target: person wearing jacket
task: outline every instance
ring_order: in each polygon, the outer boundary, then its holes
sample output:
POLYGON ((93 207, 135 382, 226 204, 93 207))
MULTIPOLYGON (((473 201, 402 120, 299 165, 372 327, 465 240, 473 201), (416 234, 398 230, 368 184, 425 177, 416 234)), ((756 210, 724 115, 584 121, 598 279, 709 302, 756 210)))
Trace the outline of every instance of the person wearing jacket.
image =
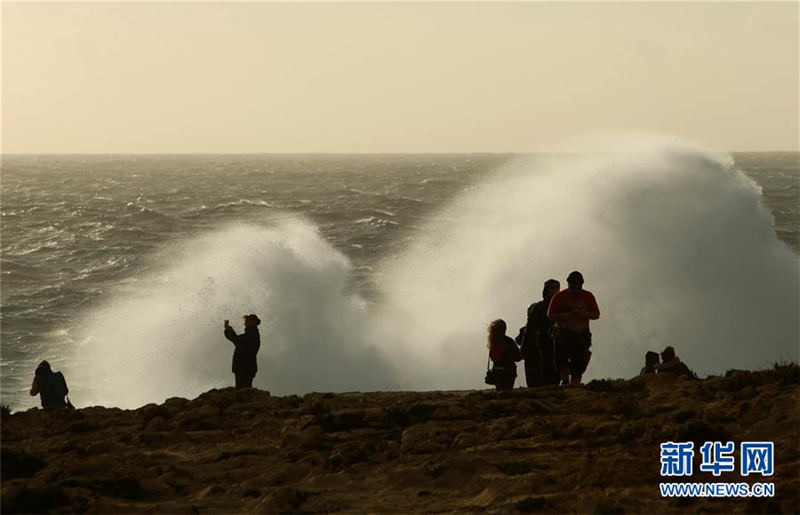
POLYGON ((528 387, 544 385, 555 385, 559 383, 559 375, 555 364, 554 351, 554 343, 552 337, 552 329, 555 323, 547 317, 547 311, 551 300, 560 290, 560 282, 554 279, 549 279, 544 283, 541 301, 531 304, 527 311, 527 320, 520 350, 524 361, 526 383, 528 387))
POLYGON ((228 320, 224 320, 224 336, 234 344, 235 348, 232 361, 232 371, 235 376, 235 385, 237 389, 252 387, 252 383, 257 371, 257 361, 256 357, 260 347, 260 337, 258 326, 261 321, 255 314, 250 314, 243 317, 244 323, 244 333, 238 335, 230 325, 228 320))
POLYGON ((69 391, 64 377, 61 372, 53 372, 48 361, 41 361, 35 370, 35 374, 30 391, 30 396, 40 395, 41 406, 45 409, 58 409, 68 407, 65 398, 69 391))
POLYGON ((522 359, 518 348, 513 339, 506 335, 507 326, 505 320, 499 319, 492 322, 488 328, 488 340, 489 356, 493 364, 492 368, 495 374, 496 378, 495 386, 497 390, 508 390, 513 389, 515 380, 517 375, 516 368, 516 363, 522 359))

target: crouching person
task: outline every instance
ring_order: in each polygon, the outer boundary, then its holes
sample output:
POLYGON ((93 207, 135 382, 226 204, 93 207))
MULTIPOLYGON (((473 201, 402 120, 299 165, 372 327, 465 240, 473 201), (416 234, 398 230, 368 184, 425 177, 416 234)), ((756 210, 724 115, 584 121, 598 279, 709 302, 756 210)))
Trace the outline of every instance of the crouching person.
POLYGON ((659 353, 651 351, 647 351, 645 357, 645 365, 640 372, 640 376, 656 374, 656 367, 660 364, 659 353))
POLYGON ((685 377, 689 379, 698 379, 697 375, 677 356, 673 347, 668 345, 661 354, 661 363, 654 366, 654 368, 658 374, 670 374, 679 377, 685 377))
POLYGON ((40 395, 41 404, 43 409, 60 409, 69 407, 66 397, 69 392, 64 376, 61 372, 53 372, 48 361, 43 361, 37 366, 30 392, 30 396, 40 395))

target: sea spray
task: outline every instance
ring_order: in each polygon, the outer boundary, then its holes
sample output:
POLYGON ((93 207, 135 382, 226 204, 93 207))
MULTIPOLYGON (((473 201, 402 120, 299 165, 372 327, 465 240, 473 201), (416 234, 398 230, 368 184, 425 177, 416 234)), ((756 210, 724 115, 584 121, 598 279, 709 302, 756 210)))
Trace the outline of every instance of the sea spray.
POLYGON ((239 315, 254 311, 262 317, 262 347, 255 385, 277 394, 350 390, 482 388, 486 323, 498 317, 507 319, 512 337, 523 323, 527 305, 539 298, 543 281, 552 277, 563 281, 570 270, 581 270, 600 305, 601 319, 592 323, 594 354, 586 377, 631 377, 642 367, 644 352, 673 345, 684 360, 702 375, 738 368, 762 368, 777 360, 798 358, 798 258, 774 235, 772 215, 762 206, 759 189, 734 167, 729 156, 673 141, 628 143, 603 154, 522 158, 488 176, 440 210, 415 234, 412 246, 374 267, 379 293, 370 307, 351 287, 353 270, 348 259, 323 239, 311 222, 290 218, 283 221, 236 223, 181 241, 152 258, 149 274, 119 285, 106 303, 88 314, 75 332, 81 342, 67 371, 77 402, 131 407, 177 395, 191 397, 209 388, 232 385, 231 345, 221 337, 222 319, 229 318, 241 331, 239 315))
POLYGON ((732 165, 731 157, 677 142, 627 142, 623 148, 606 153, 534 161, 524 158, 489 178, 485 184, 458 198, 421 232, 415 245, 385 267, 383 317, 387 318, 380 340, 387 341, 400 368, 411 374, 416 388, 473 388, 482 386, 481 366, 485 363, 485 324, 498 317, 506 318, 512 335, 524 324, 526 307, 539 298, 543 281, 552 277, 563 282, 572 269, 583 271, 586 288, 596 293, 602 317, 592 324, 594 354, 586 378, 633 376, 642 365, 645 352, 673 345, 684 359, 701 374, 720 373, 730 368, 762 368, 777 360, 798 358, 798 258, 774 233, 772 216, 762 205, 758 188, 732 165), (400 335, 395 329, 394 318, 406 321, 406 329, 400 335))
POLYGON ((345 256, 333 249, 307 221, 290 219, 271 227, 237 224, 229 225, 177 244, 153 258, 155 270, 149 275, 117 289, 109 302, 90 314, 83 325, 82 340, 68 374, 79 388, 74 388, 77 403, 131 407, 176 396, 193 397, 210 388, 232 385, 230 365, 233 347, 222 335, 222 320, 228 318, 241 333, 241 315, 252 312, 262 317, 259 369, 253 385, 280 394, 320 390, 370 390, 392 386, 393 370, 364 339, 365 303, 349 287, 351 265, 345 256))

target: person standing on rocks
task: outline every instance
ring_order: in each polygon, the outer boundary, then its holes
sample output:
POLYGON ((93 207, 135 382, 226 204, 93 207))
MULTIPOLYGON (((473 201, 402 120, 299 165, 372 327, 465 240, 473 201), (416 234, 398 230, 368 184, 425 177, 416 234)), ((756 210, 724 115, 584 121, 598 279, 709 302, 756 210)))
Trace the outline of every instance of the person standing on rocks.
POLYGON ((543 385, 556 385, 559 381, 559 376, 556 368, 554 356, 554 344, 551 334, 554 322, 547 317, 547 311, 552 297, 560 291, 560 282, 554 279, 549 279, 544 284, 542 295, 543 299, 530 305, 527 311, 527 321, 523 335, 523 340, 521 346, 521 354, 524 360, 527 387, 543 385))
POLYGON ((591 334, 589 330, 589 321, 598 319, 600 315, 599 309, 594 296, 591 292, 583 289, 584 278, 580 272, 572 271, 567 278, 568 288, 558 293, 552 298, 546 316, 555 323, 555 358, 559 371, 561 384, 577 385, 581 383, 582 376, 586 369, 591 355, 591 334))
POLYGON ((515 380, 517 375, 516 368, 516 362, 521 360, 519 350, 513 339, 506 335, 507 326, 505 320, 499 319, 492 321, 488 328, 488 340, 489 356, 493 364, 492 368, 495 375, 495 386, 497 390, 508 390, 513 389, 515 380))
POLYGON ((30 392, 30 396, 40 395, 41 406, 45 409, 58 409, 68 407, 66 396, 69 392, 64 376, 61 372, 53 372, 49 363, 43 360, 39 364, 36 369, 30 392))
POLYGON ((252 383, 257 371, 257 361, 256 357, 260 347, 260 337, 258 326, 261 322, 259 318, 254 314, 250 314, 243 317, 244 325, 244 333, 238 336, 229 323, 229 319, 224 321, 224 336, 234 344, 235 348, 232 361, 232 371, 235 376, 235 385, 237 389, 252 387, 252 383))

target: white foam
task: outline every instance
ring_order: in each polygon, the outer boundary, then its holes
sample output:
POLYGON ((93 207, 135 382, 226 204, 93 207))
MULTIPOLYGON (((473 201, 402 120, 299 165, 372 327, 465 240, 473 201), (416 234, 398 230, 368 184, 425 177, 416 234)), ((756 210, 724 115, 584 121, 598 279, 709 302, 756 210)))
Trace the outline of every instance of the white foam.
POLYGON ((255 385, 278 394, 330 391, 394 389, 450 389, 483 387, 486 323, 501 316, 514 336, 529 303, 539 299, 543 281, 552 277, 563 281, 570 270, 581 270, 600 304, 601 319, 593 323, 594 355, 586 377, 631 377, 641 368, 645 351, 673 345, 681 357, 700 374, 720 373, 729 368, 760 368, 780 359, 798 359, 798 257, 774 235, 772 215, 762 206, 759 189, 733 166, 729 156, 670 140, 635 142, 627 138, 621 152, 543 159, 520 159, 469 190, 434 215, 403 254, 374 268, 381 293, 371 308, 350 287, 353 271, 349 260, 326 242, 309 222, 290 218, 266 226, 234 224, 179 243, 155 258, 152 275, 118 285, 110 303, 88 315, 75 337, 83 341, 68 371, 77 403, 135 406, 177 395, 191 397, 209 388, 231 385, 231 344, 222 338, 222 318, 228 318, 241 330, 240 315, 254 311, 262 317, 262 347, 255 385))
POLYGON ((232 383, 230 364, 233 347, 222 335, 222 322, 225 317, 241 332, 241 315, 253 312, 260 315, 262 344, 256 386, 281 394, 321 390, 361 390, 391 385, 392 371, 365 342, 365 303, 347 288, 352 266, 344 256, 332 248, 309 223, 299 220, 287 220, 269 228, 247 225, 231 225, 176 245, 155 259, 159 264, 153 274, 137 282, 119 287, 108 305, 91 313, 83 325, 83 342, 68 375, 82 387, 73 389, 80 404, 102 404, 129 407, 177 396, 193 397, 210 388, 228 386, 232 383))
POLYGON ((386 269, 384 289, 389 297, 383 307, 388 317, 403 320, 406 328, 389 348, 407 348, 400 369, 417 371, 412 383, 421 389, 481 387, 481 366, 485 364, 485 324, 496 318, 505 318, 513 337, 524 320, 527 305, 540 298, 543 281, 552 277, 563 282, 572 269, 583 271, 587 289, 595 293, 603 315, 591 325, 594 334, 593 357, 586 378, 634 376, 643 365, 645 352, 673 345, 681 357, 701 374, 720 373, 730 368, 763 368, 780 359, 798 359, 798 258, 773 232, 773 217, 761 204, 760 190, 732 165, 731 157, 675 141, 653 140, 633 141, 629 138, 603 155, 581 155, 544 161, 520 160, 481 186, 455 200, 434 223, 424 228, 418 244, 386 269))

